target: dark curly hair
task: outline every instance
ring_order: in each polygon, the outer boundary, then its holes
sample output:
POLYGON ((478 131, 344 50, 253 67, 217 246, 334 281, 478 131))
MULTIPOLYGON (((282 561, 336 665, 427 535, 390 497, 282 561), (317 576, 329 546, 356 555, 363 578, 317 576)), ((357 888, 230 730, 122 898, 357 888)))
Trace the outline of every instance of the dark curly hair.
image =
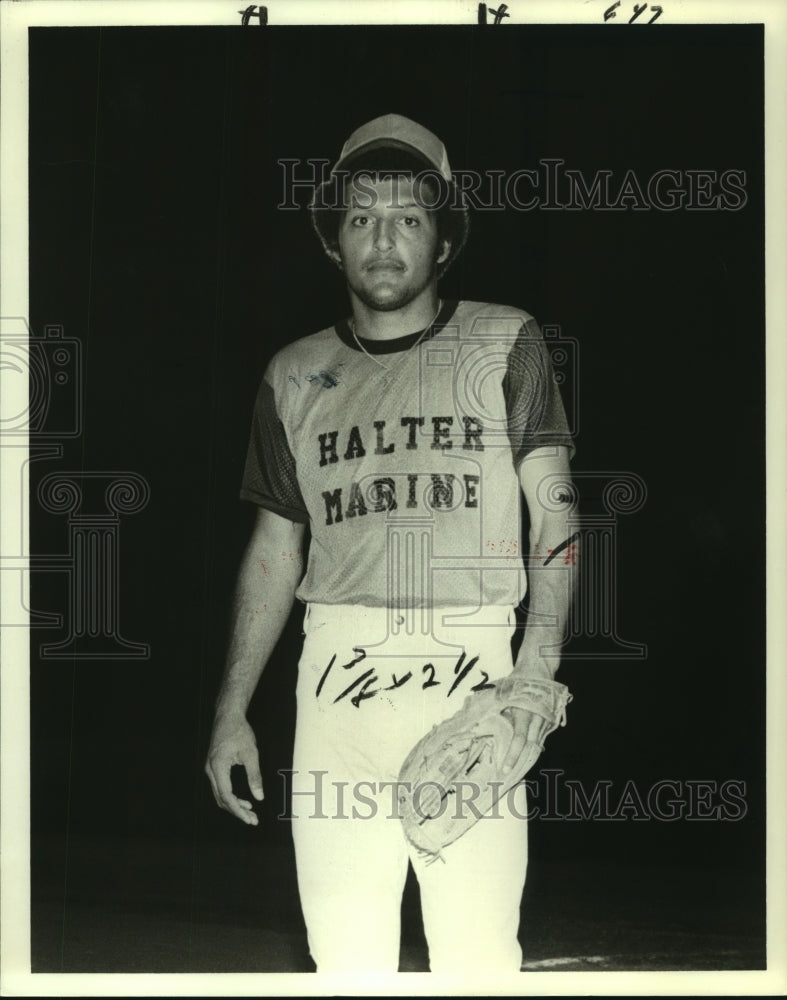
POLYGON ((433 166, 409 151, 386 147, 361 153, 318 187, 314 199, 309 208, 313 227, 330 259, 339 264, 338 233, 344 213, 349 206, 348 192, 353 188, 353 181, 361 175, 374 177, 396 175, 411 176, 419 180, 419 189, 424 195, 423 207, 435 215, 439 245, 448 240, 450 247, 449 255, 438 267, 438 277, 442 277, 463 248, 469 233, 469 213, 464 196, 453 180, 449 182, 436 171, 433 166))

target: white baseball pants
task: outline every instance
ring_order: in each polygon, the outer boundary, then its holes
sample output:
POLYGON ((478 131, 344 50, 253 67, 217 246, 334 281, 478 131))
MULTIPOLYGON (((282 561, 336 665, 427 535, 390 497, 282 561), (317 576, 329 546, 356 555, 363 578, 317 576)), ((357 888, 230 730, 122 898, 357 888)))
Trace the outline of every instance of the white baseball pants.
POLYGON ((457 608, 402 612, 355 606, 309 605, 297 687, 298 708, 292 781, 292 823, 300 895, 311 953, 319 972, 397 972, 399 959, 401 899, 409 862, 417 875, 432 972, 519 971, 522 957, 517 935, 527 860, 525 788, 519 785, 468 832, 444 851, 445 862, 427 863, 407 841, 396 813, 396 782, 402 762, 416 741, 433 725, 453 714, 470 694, 510 672, 514 609, 496 606, 479 610, 457 608))

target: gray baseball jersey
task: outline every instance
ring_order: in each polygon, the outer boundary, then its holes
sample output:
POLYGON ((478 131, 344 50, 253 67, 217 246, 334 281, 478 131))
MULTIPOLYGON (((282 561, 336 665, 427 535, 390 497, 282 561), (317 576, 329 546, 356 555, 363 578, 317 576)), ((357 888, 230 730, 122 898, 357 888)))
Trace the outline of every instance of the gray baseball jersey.
POLYGON ((296 595, 305 602, 396 607, 517 605, 527 590, 521 544, 519 464, 536 447, 573 446, 546 344, 534 319, 525 312, 506 306, 463 301, 445 303, 429 330, 388 341, 356 340, 347 320, 292 343, 275 355, 264 374, 255 405, 241 497, 310 527, 311 539, 307 569, 296 595))

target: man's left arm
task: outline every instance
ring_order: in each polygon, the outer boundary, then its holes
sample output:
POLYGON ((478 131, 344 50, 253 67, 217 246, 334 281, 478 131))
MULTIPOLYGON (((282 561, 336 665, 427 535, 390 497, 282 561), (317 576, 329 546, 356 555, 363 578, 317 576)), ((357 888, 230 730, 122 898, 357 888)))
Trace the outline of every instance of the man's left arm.
MULTIPOLYGON (((559 666, 561 647, 566 635, 579 558, 579 531, 569 463, 569 449, 564 446, 536 448, 522 460, 519 469, 519 479, 530 516, 530 551, 528 575, 529 604, 524 636, 514 667, 514 675, 553 681, 559 666)), ((541 718, 521 709, 505 709, 514 724, 514 735, 504 766, 511 767, 519 756, 526 741, 540 742, 541 718)))

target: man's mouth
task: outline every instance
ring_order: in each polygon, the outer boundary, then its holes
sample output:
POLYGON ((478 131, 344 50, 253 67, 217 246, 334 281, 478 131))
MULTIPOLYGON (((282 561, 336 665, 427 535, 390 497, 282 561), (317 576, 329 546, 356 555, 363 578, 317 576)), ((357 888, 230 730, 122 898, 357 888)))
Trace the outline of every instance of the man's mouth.
POLYGON ((403 270, 404 268, 402 264, 396 261, 384 259, 382 260, 376 260, 371 262, 366 265, 366 269, 371 271, 376 270, 403 270))

